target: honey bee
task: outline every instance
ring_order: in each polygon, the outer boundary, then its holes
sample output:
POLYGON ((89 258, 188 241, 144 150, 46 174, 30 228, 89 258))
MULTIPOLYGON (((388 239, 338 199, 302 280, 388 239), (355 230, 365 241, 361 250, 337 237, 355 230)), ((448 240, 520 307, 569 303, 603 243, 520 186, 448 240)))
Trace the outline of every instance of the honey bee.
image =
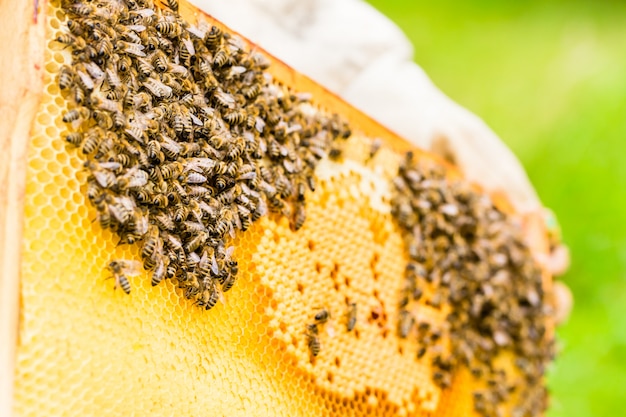
POLYGON ((122 52, 133 55, 137 57, 145 57, 147 53, 143 52, 146 47, 139 43, 134 43, 118 40, 115 44, 115 49, 122 52))
POLYGON ((215 180, 215 185, 218 191, 221 192, 228 188, 232 187, 234 185, 235 181, 232 177, 225 176, 223 175, 219 175, 215 180))
POLYGON ((75 103, 80 105, 84 103, 85 101, 85 94, 84 90, 78 85, 76 84, 72 86, 71 90, 71 94, 75 102, 75 103))
POLYGON ((267 166, 262 165, 259 169, 259 171, 263 180, 269 184, 273 183, 275 181, 274 174, 272 169, 267 167, 267 166))
POLYGON ((206 232, 200 232, 190 240, 189 241, 185 247, 185 250, 189 252, 195 251, 197 249, 205 243, 209 237, 209 234, 206 232))
POLYGON ((73 35, 77 36, 81 36, 84 32, 82 24, 77 22, 76 20, 68 19, 67 24, 68 28, 73 35))
POLYGON ((64 65, 60 68, 58 77, 59 81, 59 85, 62 91, 70 88, 73 84, 74 80, 74 72, 68 65, 64 65))
POLYGON ((171 98, 172 94, 172 88, 166 85, 159 80, 151 76, 143 82, 143 86, 149 90, 152 94, 160 98, 171 98))
POLYGON ((174 22, 160 21, 155 26, 156 30, 162 34, 174 38, 180 36, 182 31, 181 27, 178 23, 174 22))
POLYGON ((79 132, 73 132, 66 135, 65 140, 72 145, 78 147, 81 145, 84 137, 83 133, 79 132))
POLYGON ((203 291, 200 298, 197 303, 200 307, 204 307, 207 311, 214 307, 221 296, 220 290, 218 288, 212 280, 210 280, 210 285, 207 286, 203 291))
POLYGON ((270 140, 268 143, 268 155, 273 159, 279 159, 281 155, 281 147, 279 143, 278 142, 274 140, 270 140))
POLYGON ((247 116, 246 112, 240 109, 239 110, 235 110, 228 112, 223 115, 224 120, 225 120, 231 125, 240 125, 246 122, 247 118, 247 116))
POLYGON ((163 193, 159 193, 154 195, 153 196, 151 203, 155 206, 162 209, 163 208, 167 207, 169 205, 169 201, 166 195, 162 194, 163 193))
POLYGON ((219 87, 214 94, 213 96, 215 100, 217 105, 226 108, 233 108, 236 103, 236 101, 234 97, 230 94, 223 91, 222 91, 219 87))
POLYGON ((167 0, 167 4, 170 9, 175 12, 178 12, 179 6, 178 0, 167 0))
POLYGON ((247 99, 252 100, 257 97, 260 93, 261 92, 261 88, 260 84, 252 84, 254 85, 247 86, 243 88, 242 89, 242 93, 247 99))
POLYGON ((73 46, 77 49, 82 49, 85 47, 86 43, 82 36, 76 36, 72 34, 68 33, 63 33, 58 36, 55 39, 57 42, 66 45, 66 47, 73 46))
POLYGON ((224 236, 228 231, 233 238, 234 232, 232 223, 231 221, 232 215, 229 210, 228 212, 230 214, 228 218, 224 217, 218 220, 212 230, 216 235, 220 236, 224 236))
POLYGON ((141 264, 137 261, 125 260, 114 260, 108 263, 108 268, 112 274, 111 278, 115 278, 115 288, 121 287, 126 294, 130 294, 131 290, 130 284, 127 276, 134 276, 140 274, 140 268, 141 264))
POLYGON ((378 152, 380 148, 381 148, 383 143, 381 139, 377 138, 375 138, 372 142, 370 147, 368 159, 369 160, 373 159, 378 152))
POLYGON ((325 308, 315 314, 314 318, 315 318, 316 323, 320 324, 325 323, 327 322, 330 317, 330 312, 325 308))
POLYGON ((314 191, 315 191, 315 179, 312 174, 306 177, 307 181, 307 183, 309 187, 309 190, 314 191))
POLYGON ((243 63, 249 67, 255 67, 261 70, 267 69, 270 65, 270 61, 268 60, 266 56, 258 52, 252 51, 243 63))
POLYGON ((157 72, 164 72, 168 69, 169 65, 168 60, 164 53, 161 51, 156 51, 152 56, 152 63, 157 72))
POLYGON ((112 55, 114 48, 112 43, 109 39, 105 38, 103 38, 95 46, 96 50, 100 56, 107 56, 107 57, 112 55))
POLYGON ((164 259, 159 259, 154 270, 151 281, 151 285, 154 286, 158 285, 162 280, 165 276, 166 272, 166 266, 163 260, 164 259))
POLYGON ((176 207, 173 217, 174 222, 179 223, 180 223, 186 220, 189 214, 189 208, 185 205, 181 204, 176 207))
POLYGON ((185 66, 190 67, 191 65, 191 57, 195 55, 195 48, 192 41, 186 38, 180 38, 183 45, 179 49, 179 55, 181 62, 185 64, 185 66))
POLYGON ((300 202, 299 202, 295 205, 296 207, 295 213, 293 221, 293 227, 296 231, 300 229, 303 225, 306 219, 306 212, 304 203, 300 202))
POLYGON ((353 330, 355 328, 357 320, 357 304, 355 303, 350 303, 347 315, 347 331, 349 332, 353 330))
POLYGON ((119 224, 123 226, 131 224, 134 224, 135 214, 135 206, 134 201, 126 197, 116 197, 116 203, 109 206, 109 211, 112 216, 116 219, 119 224))
POLYGON ((111 188, 117 183, 117 179, 115 173, 105 168, 100 164, 95 163, 91 161, 86 161, 84 164, 85 168, 89 169, 93 177, 99 185, 103 188, 111 188))
POLYGON ((147 144, 146 151, 148 158, 159 163, 163 162, 165 158, 164 152, 161 152, 161 147, 159 142, 155 140, 150 140, 147 144))
POLYGON ((88 16, 93 15, 96 11, 96 7, 88 4, 82 3, 76 3, 71 6, 72 11, 78 15, 83 16, 88 16))
POLYGON ((148 174, 143 170, 135 166, 125 171, 125 173, 117 178, 117 184, 118 188, 122 190, 135 189, 142 187, 148 184, 148 174))
POLYGON ((91 113, 86 107, 79 107, 69 111, 64 114, 62 119, 64 123, 68 123, 77 121, 81 121, 89 118, 91 113))
POLYGON ((189 172, 187 175, 186 179, 186 183, 189 184, 202 184, 207 182, 207 177, 203 175, 196 172, 189 172))
POLYGON ((122 82, 120 78, 119 77, 118 73, 114 68, 110 67, 105 70, 107 76, 107 80, 110 86, 116 89, 121 87, 122 86, 122 82))
POLYGON ((306 326, 307 333, 306 331, 307 339, 307 343, 311 353, 314 357, 318 356, 321 349, 321 346, 319 338, 319 333, 318 328, 316 324, 310 324, 306 326))
POLYGON ((95 181, 89 181, 87 185, 87 191, 88 199, 93 203, 98 199, 100 198, 101 194, 101 189, 95 181))
POLYGON ((161 133, 160 138, 160 146, 166 157, 173 160, 177 158, 180 154, 182 150, 182 146, 178 142, 174 141, 161 133))
POLYGON ((144 78, 148 78, 151 74, 154 69, 154 68, 151 63, 144 59, 138 58, 136 61, 137 68, 139 75, 144 78))
POLYGON ((304 203, 306 192, 306 186, 304 182, 302 181, 298 181, 296 185, 296 194, 298 202, 304 203))
POLYGON ((282 198, 286 198, 290 197, 293 193, 293 186, 290 180, 286 176, 279 174, 276 179, 275 184, 276 189, 282 198))
POLYGON ((219 269, 218 264, 215 257, 215 252, 213 248, 207 248, 203 251, 203 255, 199 263, 199 267, 198 268, 203 278, 213 276, 215 277, 219 275, 219 269))
POLYGON ((449 372, 435 371, 433 375, 433 379, 435 383, 439 386, 443 388, 447 388, 450 387, 452 381, 451 380, 451 376, 449 372))
POLYGON ((142 250, 141 254, 144 259, 148 259, 153 257, 157 253, 159 249, 158 248, 162 245, 162 241, 160 240, 158 228, 152 226, 149 228, 148 235, 144 241, 142 250))
POLYGON ((418 349, 417 355, 416 355, 418 359, 422 358, 425 354, 427 350, 426 347, 422 346, 418 349))
MULTIPOLYGON (((142 144, 146 143, 145 142, 145 132, 140 128, 136 126, 130 126, 123 130, 126 136, 126 137, 142 144)), ((112 122, 111 120, 111 124, 112 126, 112 122)))
POLYGON ((214 47, 220 44, 222 40, 223 36, 223 33, 221 29, 216 26, 212 26, 211 30, 209 32, 206 37, 205 41, 207 45, 207 46, 214 47))
MULTIPOLYGON (((222 291, 225 292, 229 291, 235 283, 237 275, 237 272, 229 271, 227 273, 227 277, 224 281, 222 287, 222 291)), ((236 261, 231 261, 236 267, 236 261)))
POLYGON ((405 310, 400 310, 399 330, 399 334, 401 338, 406 338, 410 332, 415 323, 415 319, 409 311, 405 310))

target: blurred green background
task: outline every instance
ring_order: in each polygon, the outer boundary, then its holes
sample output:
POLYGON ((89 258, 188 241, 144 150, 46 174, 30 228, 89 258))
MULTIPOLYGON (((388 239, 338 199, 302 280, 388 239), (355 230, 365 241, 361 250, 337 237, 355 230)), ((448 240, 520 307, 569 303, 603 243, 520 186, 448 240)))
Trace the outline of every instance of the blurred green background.
POLYGON ((548 417, 626 416, 626 3, 614 1, 477 1, 443 0, 439 2, 403 0, 369 0, 372 4, 400 26, 415 45, 415 59, 445 93, 483 118, 519 156, 545 205, 555 210, 572 254, 571 270, 562 278, 574 292, 575 307, 569 321, 558 330, 561 353, 549 373, 549 386, 552 396, 548 417))

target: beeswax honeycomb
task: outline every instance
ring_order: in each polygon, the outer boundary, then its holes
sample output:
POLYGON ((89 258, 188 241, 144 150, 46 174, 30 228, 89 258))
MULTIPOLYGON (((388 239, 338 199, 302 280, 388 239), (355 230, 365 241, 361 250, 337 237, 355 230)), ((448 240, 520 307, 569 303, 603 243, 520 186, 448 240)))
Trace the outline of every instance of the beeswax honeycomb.
MULTIPOLYGON (((323 161, 317 169, 318 189, 307 195, 307 220, 300 231, 291 231, 288 220, 275 214, 261 219, 234 240, 239 268, 238 284, 208 313, 185 300, 169 279, 153 288, 147 273, 131 278, 132 294, 115 289, 105 265, 112 259, 140 259, 138 246, 117 245, 118 238, 98 225, 95 209, 87 203, 83 162, 75 150, 69 150, 63 139, 68 129, 61 119, 67 108, 55 79, 61 65, 70 63, 65 53, 52 49, 52 40, 60 27, 61 11, 48 3, 44 78, 45 90, 33 127, 28 159, 22 263, 20 325, 15 385, 15 414, 21 416, 60 415, 143 415, 316 416, 320 415, 435 416, 473 415, 471 392, 477 384, 464 369, 455 375, 451 389, 443 391, 433 383, 429 355, 416 360, 417 340, 397 338, 398 298, 403 282, 407 255, 402 236, 390 213, 391 178, 397 170, 397 155, 383 148, 373 161, 367 161, 368 141, 357 133, 347 141, 343 162, 323 161), (310 356, 305 327, 322 307, 332 312, 329 321, 320 327, 321 351, 317 357, 310 356), (357 322, 353 332, 345 329, 349 303, 357 303, 357 322)), ((424 306, 422 319, 442 323, 446 313, 424 306)))

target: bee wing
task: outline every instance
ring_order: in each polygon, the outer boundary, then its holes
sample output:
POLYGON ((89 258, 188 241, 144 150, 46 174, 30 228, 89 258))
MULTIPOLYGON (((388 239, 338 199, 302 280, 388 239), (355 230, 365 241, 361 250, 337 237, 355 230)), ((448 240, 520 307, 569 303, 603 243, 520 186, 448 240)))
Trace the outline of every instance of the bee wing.
MULTIPOLYGON (((229 227, 229 233, 230 237, 234 239, 236 235, 235 234, 235 230, 233 226, 233 222, 232 221, 228 223, 229 227)), ((237 217, 238 219, 238 216, 237 217)))
POLYGON ((236 102, 235 98, 230 94, 225 92, 220 89, 215 94, 220 100, 227 104, 229 108, 233 108, 232 107, 236 102))
POLYGON ((93 170, 92 173, 94 177, 100 186, 104 188, 107 188, 109 184, 109 177, 110 179, 109 172, 93 170))
POLYGON ((189 252, 188 259, 189 263, 194 265, 198 264, 202 262, 202 258, 195 252, 191 252, 190 254, 189 252))
POLYGON ((219 275, 219 268, 216 260, 214 250, 211 255, 211 270, 215 276, 219 275))
POLYGON ((115 197, 115 199, 116 203, 120 205, 126 209, 126 210, 131 211, 135 210, 136 206, 135 201, 130 198, 126 196, 118 196, 120 197, 115 197))
POLYGON ((149 175, 144 171, 136 167, 133 167, 123 176, 129 179, 129 188, 137 188, 145 186, 148 182, 149 175))
MULTIPOLYGON (((182 42, 185 46, 190 55, 195 55, 195 48, 193 43, 190 39, 182 37, 181 40, 182 42)), ((190 30, 192 26, 191 26, 187 29, 191 32, 189 33, 194 33, 190 30)))
POLYGON ((121 164, 118 162, 102 162, 98 164, 102 168, 110 170, 116 170, 120 168, 121 168, 121 164))
POLYGON ((76 73, 79 77, 87 90, 92 90, 94 87, 94 82, 91 77, 87 74, 77 69, 76 73))
POLYGON ((260 194, 258 191, 250 189, 245 183, 240 183, 241 186, 243 194, 249 197, 252 197, 256 199, 259 199, 261 195, 260 194))
POLYGON ((153 9, 149 8, 143 8, 145 9, 141 9, 129 12, 132 14, 135 14, 142 17, 147 18, 152 16, 155 15, 155 11, 153 9))
POLYGON ((148 217, 142 214, 143 215, 136 216, 138 217, 136 223, 135 229, 135 233, 140 236, 141 236, 145 235, 148 231, 149 225, 149 221, 148 217))
MULTIPOLYGON (((238 230, 242 230, 242 225, 239 213, 235 213, 234 216, 234 220, 235 226, 238 230)), ((233 228, 232 223, 231 221, 231 229, 233 228)), ((234 234, 234 231, 233 232, 234 234)))
POLYGON ((215 217, 217 213, 216 212, 210 205, 205 202, 205 201, 202 200, 198 203, 201 210, 209 215, 209 216, 214 217, 215 217))
POLYGON ((231 246, 227 248, 225 252, 225 261, 229 261, 230 260, 233 253, 235 249, 235 247, 233 246, 231 246))
POLYGON ((168 233, 164 235, 167 240, 167 245, 176 250, 182 249, 183 246, 181 240, 177 237, 168 233))
POLYGON ((256 171, 251 171, 247 173, 239 176, 238 177, 239 180, 252 180, 256 178, 256 171))
POLYGON ((286 128, 286 134, 291 134, 295 132, 298 132, 302 130, 302 126, 299 124, 296 123, 286 128))
POLYGON ((228 80, 229 79, 238 75, 240 75, 246 72, 247 70, 245 67, 241 66, 234 66, 230 68, 229 73, 227 76, 228 80))
POLYGON ((126 28, 135 32, 141 32, 145 30, 146 28, 146 26, 138 24, 134 25, 127 25, 126 28))
POLYGON ((158 97, 170 97, 172 94, 172 88, 166 85, 160 81, 154 78, 150 78, 142 84, 143 86, 150 90, 152 94, 158 97))
POLYGON ((198 172, 203 172, 212 170, 216 164, 215 160, 208 158, 193 158, 187 162, 183 172, 187 172, 191 170, 198 172))
POLYGON ((198 126, 203 126, 203 122, 197 117, 192 113, 189 113, 189 115, 193 123, 198 126))
POLYGON ((180 75, 183 77, 187 77, 188 73, 188 71, 186 67, 185 66, 173 63, 170 63, 170 68, 169 68, 171 73, 180 75))
POLYGON ((124 49, 126 53, 132 54, 139 57, 146 57, 146 55, 143 51, 144 48, 145 50, 145 46, 141 44, 137 43, 132 43, 128 42, 124 44, 124 49))
POLYGON ((142 263, 136 260, 118 260, 117 262, 121 265, 123 269, 125 274, 131 276, 135 276, 140 274, 142 269, 142 263))
POLYGON ((102 70, 96 63, 92 62, 88 62, 84 64, 87 71, 91 76, 92 77, 97 80, 103 78, 105 74, 102 70))
MULTIPOLYGON (((98 97, 94 100, 97 104, 97 107, 103 110, 105 110, 111 112, 115 112, 119 111, 119 104, 115 101, 108 99, 102 95, 98 95, 98 97)), ((92 99, 94 99, 94 94, 92 94, 92 99)))

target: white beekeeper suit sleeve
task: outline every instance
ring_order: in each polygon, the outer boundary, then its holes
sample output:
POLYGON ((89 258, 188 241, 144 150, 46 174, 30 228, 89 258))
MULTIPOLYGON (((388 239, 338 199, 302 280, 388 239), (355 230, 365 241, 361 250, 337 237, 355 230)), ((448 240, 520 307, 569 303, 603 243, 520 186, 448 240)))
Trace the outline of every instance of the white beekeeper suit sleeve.
POLYGON ((190 0, 197 6, 256 43, 297 70, 309 76, 418 146, 438 153, 457 164, 467 177, 489 190, 505 192, 520 212, 539 210, 541 205, 519 161, 481 119, 455 103, 437 89, 420 67, 412 62, 412 46, 402 32, 389 20, 368 4, 359 0, 190 0))

